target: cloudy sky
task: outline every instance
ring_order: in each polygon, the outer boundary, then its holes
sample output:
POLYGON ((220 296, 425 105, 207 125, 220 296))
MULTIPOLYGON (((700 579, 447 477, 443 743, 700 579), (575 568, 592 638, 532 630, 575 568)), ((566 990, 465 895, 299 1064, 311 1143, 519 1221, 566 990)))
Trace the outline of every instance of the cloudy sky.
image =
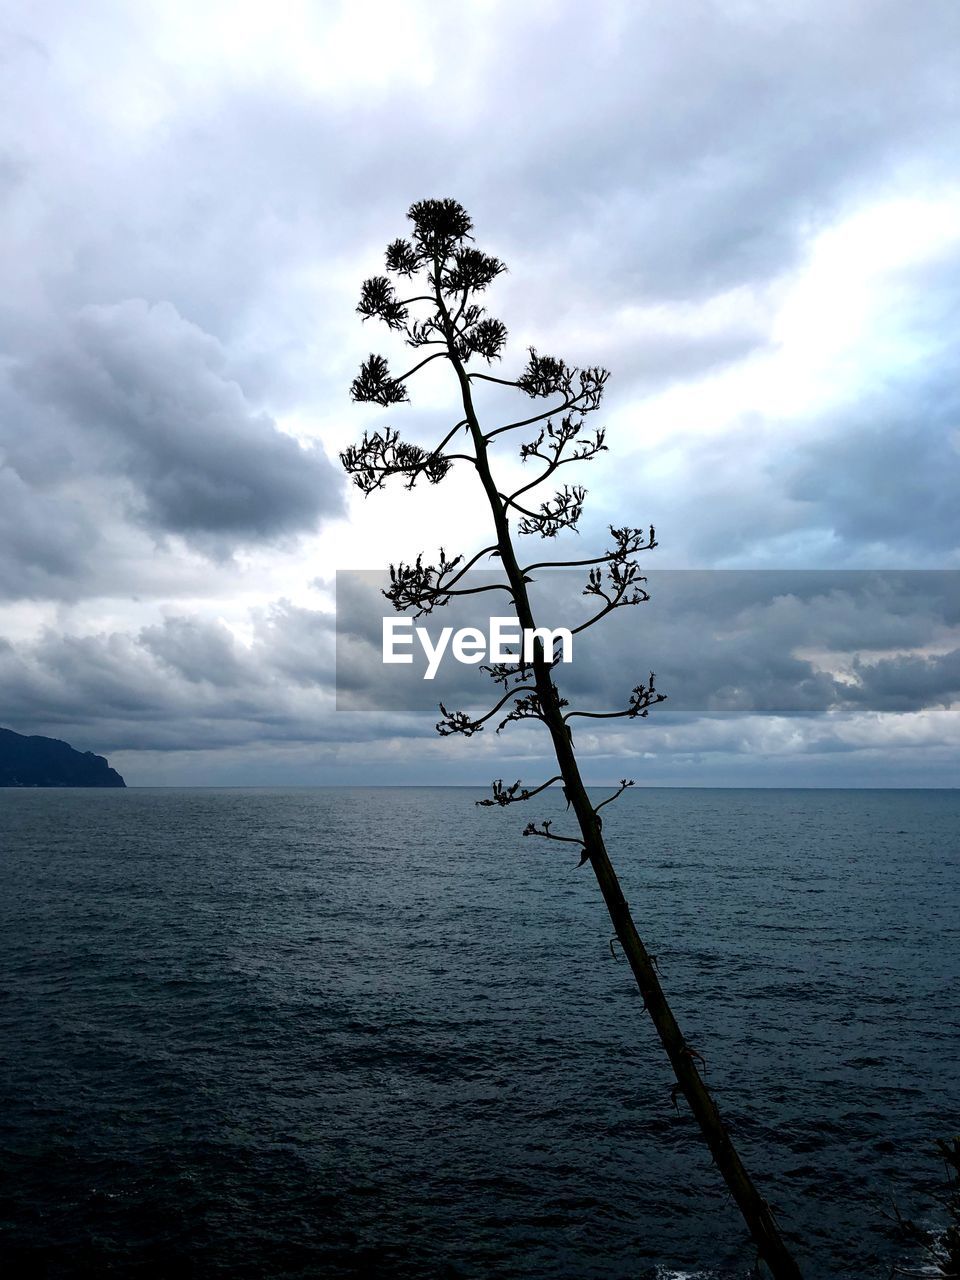
MULTIPOLYGON (((382 712, 335 707, 335 573, 445 548, 470 552, 484 539, 482 495, 457 475, 432 490, 363 496, 346 485, 336 455, 385 414, 350 402, 348 384, 369 350, 392 348, 354 313, 361 279, 377 272, 412 200, 452 195, 472 212, 479 244, 510 265, 489 299, 512 333, 503 368, 520 370, 526 345, 613 371, 603 412, 610 450, 582 477, 591 491, 577 551, 602 550, 605 525, 656 523, 660 545, 648 558, 654 595, 578 674, 585 696, 610 700, 668 650, 670 701, 644 721, 578 737, 587 777, 704 785, 956 785, 960 730, 960 359, 960 7, 952 0, 805 0, 783 5, 731 0, 611 0, 607 3, 375 0, 256 3, 32 0, 0 9, 0 219, 0 723, 105 753, 131 784, 438 782, 539 775, 544 742, 532 732, 438 741, 430 713, 399 701, 382 712)), ((452 405, 450 383, 429 378, 388 421, 430 444, 452 405)))

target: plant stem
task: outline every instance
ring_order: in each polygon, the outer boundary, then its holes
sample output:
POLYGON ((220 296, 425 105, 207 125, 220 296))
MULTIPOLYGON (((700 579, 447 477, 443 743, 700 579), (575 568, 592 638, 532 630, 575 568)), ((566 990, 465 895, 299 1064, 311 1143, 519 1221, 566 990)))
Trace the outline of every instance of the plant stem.
MULTIPOLYGON (((727 1128, 697 1068, 695 1057, 683 1036, 661 986, 656 968, 640 937, 605 846, 599 820, 585 789, 567 726, 563 720, 557 691, 541 643, 536 643, 533 666, 543 718, 549 730, 568 799, 576 815, 583 841, 615 930, 684 1097, 698 1123, 704 1139, 742 1215, 760 1255, 776 1280, 801 1280, 801 1272, 782 1237, 772 1211, 758 1191, 737 1152, 727 1128)), ((474 407, 469 379, 455 347, 453 326, 439 286, 439 264, 435 261, 435 293, 447 340, 449 358, 459 380, 464 412, 476 452, 475 465, 488 499, 495 526, 499 553, 511 587, 521 628, 531 631, 535 626, 526 583, 514 551, 507 515, 491 472, 486 441, 474 407)))

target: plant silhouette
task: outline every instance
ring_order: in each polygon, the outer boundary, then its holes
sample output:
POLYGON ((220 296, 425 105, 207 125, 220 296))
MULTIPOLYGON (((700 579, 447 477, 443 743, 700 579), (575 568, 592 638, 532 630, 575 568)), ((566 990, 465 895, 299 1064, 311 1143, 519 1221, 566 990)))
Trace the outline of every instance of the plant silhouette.
MULTIPOLYGON (((476 301, 506 268, 500 260, 474 247, 471 218, 453 199, 427 199, 411 206, 412 237, 393 241, 386 250, 386 274, 365 280, 358 309, 362 317, 379 319, 421 355, 411 368, 394 377, 384 356, 372 353, 351 385, 352 399, 388 407, 408 401, 408 382, 431 362, 444 361, 456 380, 460 416, 439 443, 429 449, 402 440, 394 428, 365 434, 360 443, 342 452, 341 463, 366 495, 398 475, 411 490, 420 480, 437 485, 457 464, 474 468, 493 517, 493 540, 469 558, 440 551, 435 563, 393 564, 386 595, 397 610, 427 614, 460 595, 506 590, 525 632, 535 627, 528 587, 535 570, 578 567, 587 571, 584 592, 596 609, 573 633, 587 629, 620 608, 635 606, 648 599, 637 556, 656 547, 654 528, 611 527, 609 549, 587 559, 521 562, 510 526, 515 518, 518 536, 551 539, 578 526, 587 492, 580 485, 565 483, 547 499, 529 496, 567 465, 591 460, 607 448, 603 429, 586 431, 586 417, 600 407, 609 373, 600 367, 577 368, 530 348, 526 365, 516 378, 498 378, 476 366, 499 360, 507 339, 505 326, 476 301), (492 428, 480 424, 474 396, 480 382, 506 387, 547 406, 492 428), (520 459, 539 468, 533 479, 510 492, 502 492, 494 478, 490 455, 496 441, 526 429, 532 436, 519 446, 520 459), (503 581, 478 587, 466 585, 469 570, 498 564, 503 581), (410 282, 409 297, 399 295, 396 280, 410 282)), ((745 1168, 701 1074, 702 1057, 685 1039, 664 994, 654 959, 644 947, 605 847, 601 811, 634 784, 627 778, 599 805, 590 801, 575 756, 571 723, 576 719, 642 718, 666 696, 656 689, 654 675, 637 681, 619 709, 598 711, 573 707, 561 696, 553 675, 554 658, 537 639, 531 661, 496 663, 482 669, 499 688, 495 703, 481 716, 440 706, 439 734, 473 736, 498 715, 497 729, 524 719, 539 722, 550 733, 559 773, 536 786, 497 780, 482 805, 505 806, 529 801, 553 784, 561 782, 578 834, 555 832, 551 820, 530 821, 522 834, 573 845, 595 874, 617 936, 675 1075, 674 1098, 684 1097, 764 1261, 777 1280, 794 1280, 801 1275, 770 1208, 745 1168)))

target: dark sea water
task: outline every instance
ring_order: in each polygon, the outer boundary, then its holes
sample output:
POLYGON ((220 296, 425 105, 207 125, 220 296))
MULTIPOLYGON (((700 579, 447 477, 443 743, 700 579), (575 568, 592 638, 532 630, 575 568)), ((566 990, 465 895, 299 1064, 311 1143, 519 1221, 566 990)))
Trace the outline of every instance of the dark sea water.
MULTIPOLYGON (((0 1258, 9 1276, 527 1278, 746 1277, 754 1255, 686 1110, 671 1103, 671 1075, 625 965, 610 954, 610 929, 593 876, 562 846, 519 837, 528 818, 563 814, 558 797, 500 812, 475 808, 472 790, 141 790, 0 792, 0 1258)), ((689 1042, 706 1057, 707 1077, 765 1196, 774 1203, 810 1277, 887 1277, 892 1260, 911 1256, 889 1224, 891 1196, 904 1213, 935 1226, 943 1168, 929 1153, 935 1138, 960 1131, 960 792, 636 790, 605 811, 611 854, 689 1042)))

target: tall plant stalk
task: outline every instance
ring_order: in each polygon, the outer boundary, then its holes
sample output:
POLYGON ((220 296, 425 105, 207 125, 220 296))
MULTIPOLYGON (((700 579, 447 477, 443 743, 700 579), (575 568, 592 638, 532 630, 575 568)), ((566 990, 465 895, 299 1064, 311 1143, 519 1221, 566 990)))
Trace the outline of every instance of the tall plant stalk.
MULTIPOLYGON (((599 408, 608 374, 601 368, 578 370, 531 349, 526 369, 512 380, 467 368, 475 357, 490 363, 501 356, 507 329, 473 300, 506 268, 501 261, 472 247, 472 222, 461 205, 450 199, 418 201, 408 212, 414 228, 411 240, 396 240, 387 249, 386 266, 391 275, 426 283, 404 299, 386 275, 365 280, 358 312, 382 320, 413 348, 434 348, 408 372, 393 378, 383 356, 371 355, 352 384, 353 399, 389 406, 408 400, 406 382, 434 360, 445 360, 457 379, 462 416, 433 450, 406 443, 393 428, 367 435, 340 456, 344 466, 367 495, 382 486, 388 477, 400 474, 411 489, 419 479, 438 484, 455 463, 474 467, 489 504, 496 540, 466 561, 440 552, 438 564, 393 564, 387 596, 396 609, 425 614, 459 596, 504 589, 512 599, 521 628, 531 632, 536 626, 527 585, 536 569, 581 566, 590 571, 583 595, 597 598, 599 610, 573 632, 583 631, 619 608, 640 604, 648 598, 635 556, 656 546, 654 529, 612 528, 613 548, 583 560, 521 563, 509 521, 516 515, 519 534, 550 538, 577 525, 586 494, 582 487, 566 485, 534 510, 526 496, 566 464, 590 460, 606 448, 603 430, 583 435, 584 417, 599 408), (543 411, 487 430, 480 422, 473 393, 476 381, 492 382, 553 403, 543 411), (496 441, 526 427, 540 428, 536 437, 520 447, 520 457, 543 468, 534 479, 508 494, 499 489, 489 457, 496 441), (498 560, 506 581, 478 587, 463 586, 468 570, 498 560), (452 442, 465 437, 469 452, 457 452, 452 442)), ((634 784, 625 778, 613 794, 596 806, 587 793, 574 750, 569 721, 578 716, 601 719, 642 717, 665 696, 655 689, 654 676, 634 687, 624 709, 602 712, 569 708, 553 677, 554 656, 538 638, 530 659, 482 668, 504 691, 490 710, 478 717, 442 706, 438 732, 471 736, 507 707, 498 729, 513 721, 538 720, 550 734, 559 774, 536 786, 493 784, 492 795, 480 804, 505 806, 530 800, 553 783, 561 782, 580 834, 554 833, 551 822, 529 823, 523 834, 574 844, 580 848, 580 863, 592 866, 616 934, 676 1078, 714 1160, 741 1213, 760 1256, 777 1280, 796 1280, 801 1274, 769 1207, 747 1171, 697 1065, 703 1058, 686 1042, 663 991, 655 965, 638 932, 604 842, 599 811, 634 784)))

